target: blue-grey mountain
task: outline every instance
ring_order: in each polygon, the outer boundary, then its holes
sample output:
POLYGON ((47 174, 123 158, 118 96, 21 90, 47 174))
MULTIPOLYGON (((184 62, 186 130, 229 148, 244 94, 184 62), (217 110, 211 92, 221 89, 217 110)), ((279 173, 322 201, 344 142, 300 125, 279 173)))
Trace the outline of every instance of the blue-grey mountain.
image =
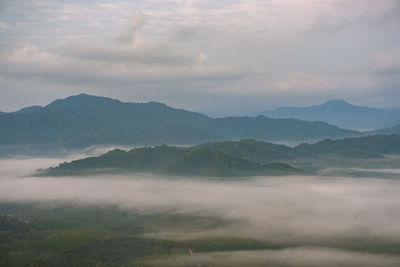
POLYGON ((21 110, 17 112, 0 114, 0 145, 34 145, 38 144, 77 148, 98 144, 196 144, 213 141, 224 140, 236 140, 249 138, 273 141, 281 140, 290 141, 296 141, 317 140, 325 138, 338 138, 356 136, 360 133, 339 128, 324 122, 312 122, 293 119, 273 119, 261 115, 256 117, 231 117, 214 119, 199 113, 173 108, 161 103, 152 102, 146 103, 126 103, 113 99, 82 94, 63 99, 59 99, 44 107, 33 106, 21 110))
POLYGON ((399 123, 400 119, 400 109, 388 109, 386 110, 353 105, 342 100, 330 100, 321 105, 317 105, 306 107, 281 107, 277 109, 269 111, 269 110, 262 112, 264 115, 275 118, 295 118, 303 120, 316 121, 324 121, 343 128, 351 129, 368 130, 382 128, 392 127, 399 123))

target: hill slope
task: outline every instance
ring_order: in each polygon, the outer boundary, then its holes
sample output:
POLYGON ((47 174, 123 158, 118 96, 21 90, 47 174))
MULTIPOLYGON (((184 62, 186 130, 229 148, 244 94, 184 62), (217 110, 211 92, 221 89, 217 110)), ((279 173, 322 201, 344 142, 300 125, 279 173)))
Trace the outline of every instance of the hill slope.
POLYGON ((125 151, 117 149, 96 157, 91 157, 66 163, 63 163, 56 167, 45 170, 39 170, 38 174, 42 176, 77 175, 110 172, 147 172, 178 175, 220 176, 245 176, 275 174, 286 174, 299 172, 299 170, 283 163, 268 163, 262 164, 251 162, 245 159, 217 151, 210 150, 204 147, 180 148, 163 145, 150 148, 146 147, 125 151))
POLYGON ((349 138, 338 140, 327 139, 313 144, 303 144, 294 148, 252 140, 244 140, 237 142, 225 142, 209 143, 188 148, 182 148, 166 146, 146 147, 125 151, 117 149, 96 157, 92 157, 61 164, 57 167, 41 170, 37 174, 46 176, 69 175, 75 175, 110 172, 148 172, 179 175, 228 176, 239 176, 291 174, 302 172, 298 169, 287 164, 303 158, 310 159, 319 159, 318 155, 328 155, 341 158, 352 159, 381 158, 381 154, 400 154, 400 135, 378 135, 356 138, 349 138), (276 161, 286 162, 280 164, 276 161))

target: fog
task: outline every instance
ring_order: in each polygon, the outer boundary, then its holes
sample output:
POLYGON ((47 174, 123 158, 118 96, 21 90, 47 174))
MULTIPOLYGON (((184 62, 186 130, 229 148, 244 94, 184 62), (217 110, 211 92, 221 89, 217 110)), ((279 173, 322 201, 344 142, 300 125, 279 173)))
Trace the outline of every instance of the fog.
POLYGON ((347 266, 351 267, 358 266, 368 267, 385 266, 398 266, 400 261, 400 257, 365 254, 365 253, 350 252, 334 249, 308 248, 292 248, 294 249, 272 250, 246 251, 224 252, 220 252, 197 254, 186 256, 172 256, 146 262, 150 266, 216 266, 245 266, 249 264, 253 266, 302 266, 306 267, 319 266, 339 266, 343 267, 347 266))
MULTIPOLYGON (((0 159, 0 201, 22 203, 30 202, 43 203, 62 203, 104 205, 114 204, 121 209, 147 213, 165 213, 204 216, 214 216, 228 222, 222 227, 206 227, 196 226, 192 228, 179 229, 171 227, 161 227, 144 235, 155 238, 182 240, 223 237, 248 238, 267 241, 296 243, 302 245, 332 247, 338 248, 349 240, 369 240, 400 243, 400 179, 359 178, 311 176, 263 177, 224 181, 201 177, 194 178, 178 177, 168 177, 142 173, 126 175, 103 175, 79 177, 37 177, 31 176, 37 168, 44 168, 56 165, 66 159, 26 158, 22 159, 0 159)), ((244 258, 241 252, 204 254, 196 256, 208 261, 216 261, 223 256, 229 259, 241 258, 260 263, 268 258, 269 262, 289 265, 300 260, 304 266, 318 265, 318 258, 340 265, 344 262, 348 265, 374 266, 373 262, 385 262, 388 267, 400 263, 400 259, 382 254, 371 255, 345 251, 318 248, 315 253, 313 248, 275 251, 266 251, 248 252, 244 258), (310 253, 314 255, 311 260, 310 253)), ((170 259, 179 263, 186 262, 186 257, 177 257, 170 259)), ((379 169, 383 172, 398 172, 398 170, 379 169)), ((73 154, 69 159, 78 156, 73 154)))

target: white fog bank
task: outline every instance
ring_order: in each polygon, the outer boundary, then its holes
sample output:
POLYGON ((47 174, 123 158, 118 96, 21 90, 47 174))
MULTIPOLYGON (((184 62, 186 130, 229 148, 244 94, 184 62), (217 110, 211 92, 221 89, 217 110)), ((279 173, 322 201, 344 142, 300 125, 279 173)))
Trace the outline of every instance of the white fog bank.
POLYGON ((282 241, 283 240, 300 240, 309 239, 314 240, 336 238, 381 238, 400 241, 400 180, 305 176, 273 177, 256 177, 251 179, 238 181, 217 181, 201 178, 196 179, 163 177, 148 174, 110 175, 86 177, 33 177, 29 176, 36 168, 54 165, 56 160, 38 159, 9 159, 0 161, 0 202, 26 202, 55 203, 60 202, 94 204, 112 204, 124 209, 154 213, 163 212, 215 216, 233 222, 223 228, 205 229, 194 229, 189 233, 173 229, 164 229, 147 235, 155 237, 173 239, 203 238, 209 236, 230 236, 282 241))

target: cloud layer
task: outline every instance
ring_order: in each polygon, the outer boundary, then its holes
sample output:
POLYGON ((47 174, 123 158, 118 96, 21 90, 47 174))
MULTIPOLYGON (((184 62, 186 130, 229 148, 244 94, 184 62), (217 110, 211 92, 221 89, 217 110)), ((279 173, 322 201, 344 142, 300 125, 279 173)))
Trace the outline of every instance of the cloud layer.
POLYGON ((249 112, 278 105, 299 104, 310 104, 332 98, 344 98, 362 105, 391 106, 398 104, 398 67, 396 62, 400 40, 393 34, 400 24, 398 1, 353 1, 281 0, 224 1, 216 3, 211 1, 121 1, 113 3, 101 3, 91 0, 83 1, 31 1, 25 2, 3 1, 0 7, 0 62, 1 110, 14 110, 24 105, 46 103, 57 97, 62 97, 79 92, 110 96, 132 101, 162 101, 176 106, 222 114, 235 108, 237 113, 249 112))

